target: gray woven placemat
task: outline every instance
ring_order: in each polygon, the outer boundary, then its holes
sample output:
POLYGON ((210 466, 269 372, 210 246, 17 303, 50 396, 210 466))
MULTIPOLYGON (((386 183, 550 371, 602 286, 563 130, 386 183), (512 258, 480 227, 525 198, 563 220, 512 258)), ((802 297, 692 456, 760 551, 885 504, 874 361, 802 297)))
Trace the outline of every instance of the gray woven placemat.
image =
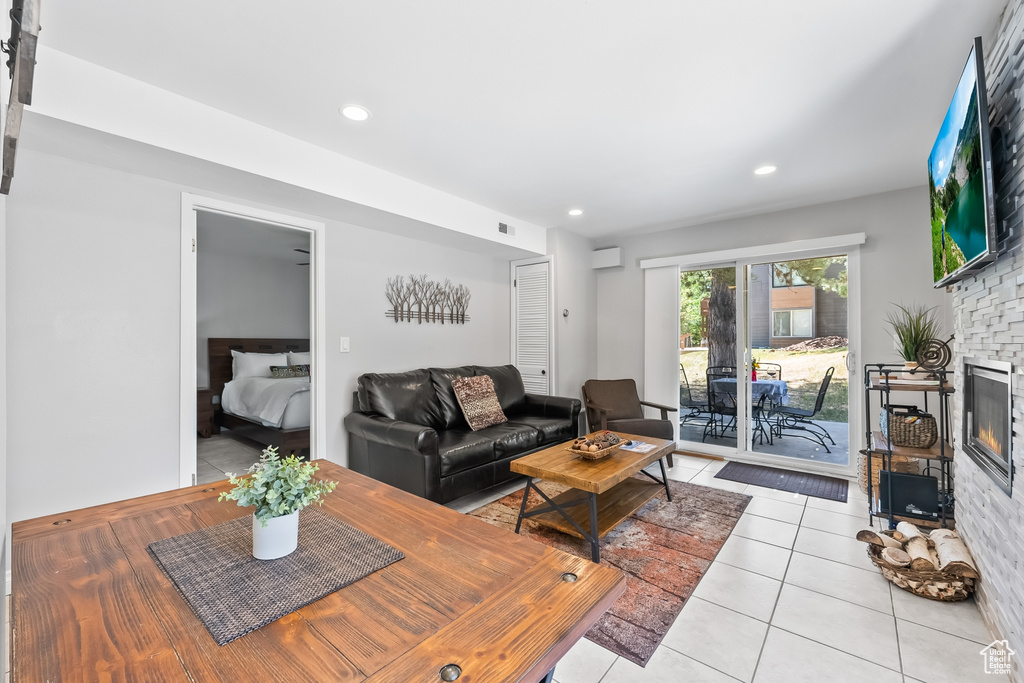
POLYGON ((148 551, 219 645, 223 645, 350 584, 404 557, 402 552, 379 540, 314 507, 309 507, 300 512, 298 549, 286 557, 265 561, 252 557, 252 517, 248 516, 152 543, 148 547, 148 551))

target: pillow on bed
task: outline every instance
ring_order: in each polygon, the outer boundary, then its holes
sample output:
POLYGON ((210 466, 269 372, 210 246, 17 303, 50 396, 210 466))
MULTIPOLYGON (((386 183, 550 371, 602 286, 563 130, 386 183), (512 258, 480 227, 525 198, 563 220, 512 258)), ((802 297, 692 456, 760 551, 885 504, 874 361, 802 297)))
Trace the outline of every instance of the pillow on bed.
POLYGON ((288 365, 286 353, 274 354, 247 353, 231 350, 232 358, 233 379, 240 379, 250 377, 271 377, 271 366, 284 366, 288 365))
POLYGON ((311 365, 311 352, 288 352, 288 365, 311 365))
POLYGON ((288 366, 270 366, 271 378, 286 378, 309 377, 309 365, 292 365, 288 366))

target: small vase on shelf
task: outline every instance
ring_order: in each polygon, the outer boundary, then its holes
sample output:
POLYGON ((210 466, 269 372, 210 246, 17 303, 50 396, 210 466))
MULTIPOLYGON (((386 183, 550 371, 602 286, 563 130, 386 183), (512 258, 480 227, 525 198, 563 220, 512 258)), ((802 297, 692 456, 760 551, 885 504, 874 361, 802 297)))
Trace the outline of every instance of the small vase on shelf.
POLYGON ((918 372, 918 363, 913 361, 906 361, 903 367, 903 378, 908 380, 917 379, 925 379, 925 374, 918 372))

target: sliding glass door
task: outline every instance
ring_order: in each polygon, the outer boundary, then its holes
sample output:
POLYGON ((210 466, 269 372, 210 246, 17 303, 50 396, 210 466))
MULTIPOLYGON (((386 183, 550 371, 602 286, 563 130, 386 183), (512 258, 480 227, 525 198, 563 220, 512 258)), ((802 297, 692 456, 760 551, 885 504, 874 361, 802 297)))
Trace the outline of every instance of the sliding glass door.
POLYGON ((850 469, 849 404, 850 370, 851 309, 849 257, 845 252, 805 258, 752 259, 697 268, 681 268, 679 280, 680 325, 679 352, 680 447, 684 450, 742 457, 758 462, 800 464, 806 468, 838 471, 850 469))
POLYGON ((745 296, 745 340, 747 365, 751 368, 751 452, 845 467, 849 464, 849 378, 847 363, 849 343, 848 260, 845 253, 821 257, 753 263, 744 266, 745 296))

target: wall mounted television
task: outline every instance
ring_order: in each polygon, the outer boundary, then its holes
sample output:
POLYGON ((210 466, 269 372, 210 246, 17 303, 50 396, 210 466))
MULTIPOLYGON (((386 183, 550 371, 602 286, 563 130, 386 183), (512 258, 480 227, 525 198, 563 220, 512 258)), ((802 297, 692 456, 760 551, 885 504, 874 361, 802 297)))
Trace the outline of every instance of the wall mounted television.
POLYGON ((976 38, 928 159, 933 269, 934 286, 938 288, 955 282, 995 259, 997 246, 992 164, 989 134, 988 113, 981 38, 976 38))

